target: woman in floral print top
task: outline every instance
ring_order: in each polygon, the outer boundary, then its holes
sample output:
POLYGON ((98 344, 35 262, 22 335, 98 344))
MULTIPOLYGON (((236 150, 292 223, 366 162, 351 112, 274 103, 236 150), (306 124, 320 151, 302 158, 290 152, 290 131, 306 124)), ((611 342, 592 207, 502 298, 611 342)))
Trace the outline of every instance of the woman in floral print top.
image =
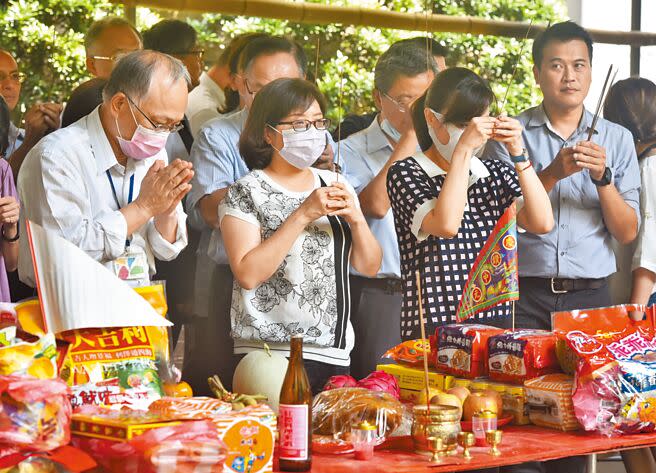
POLYGON ((290 336, 300 333, 304 336, 304 358, 313 391, 319 391, 329 376, 347 373, 355 335, 350 322, 349 263, 363 274, 376 275, 382 258, 381 249, 368 227, 351 186, 333 172, 310 168, 328 144, 329 120, 324 119, 325 100, 314 85, 301 79, 278 79, 259 91, 251 108, 240 142, 240 151, 252 172, 232 185, 219 210, 222 233, 234 278, 231 313, 232 333, 236 355, 261 348, 264 341, 273 350, 288 355, 290 336))

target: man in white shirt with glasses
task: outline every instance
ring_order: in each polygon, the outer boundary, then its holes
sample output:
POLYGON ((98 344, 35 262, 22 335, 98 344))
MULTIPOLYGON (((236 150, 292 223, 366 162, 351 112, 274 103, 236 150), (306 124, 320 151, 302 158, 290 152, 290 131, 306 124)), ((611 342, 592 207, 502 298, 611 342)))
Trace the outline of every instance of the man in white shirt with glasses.
MULTIPOLYGON (((192 166, 189 162, 175 159, 170 165, 164 148, 169 134, 179 130, 187 104, 188 72, 180 61, 167 55, 151 51, 138 51, 122 58, 111 73, 103 95, 103 103, 90 114, 70 126, 50 134, 31 150, 25 160, 19 176, 18 187, 25 217, 70 241, 132 286, 148 284, 150 275, 155 274, 155 258, 166 261, 174 259, 187 244, 186 217, 180 202, 191 188, 192 166)), ((20 249, 19 275, 26 284, 34 285, 28 241, 23 239, 20 249)))

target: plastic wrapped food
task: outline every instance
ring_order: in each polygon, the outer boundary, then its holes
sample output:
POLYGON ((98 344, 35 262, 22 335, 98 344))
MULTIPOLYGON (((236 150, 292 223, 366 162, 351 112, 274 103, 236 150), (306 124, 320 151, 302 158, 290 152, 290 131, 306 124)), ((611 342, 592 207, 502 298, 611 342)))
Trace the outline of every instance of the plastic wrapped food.
POLYGON ((415 340, 408 340, 388 350, 384 353, 383 358, 390 358, 399 363, 412 366, 423 366, 423 359, 425 355, 430 356, 430 351, 431 349, 429 340, 425 339, 419 339, 415 340))
POLYGON ((353 425, 366 421, 377 426, 377 436, 379 444, 400 425, 403 414, 403 406, 398 400, 386 393, 372 391, 361 388, 342 388, 322 392, 314 398, 312 413, 313 427, 314 434, 325 435, 332 435, 347 441, 353 425))
POLYGON ((438 370, 452 375, 471 379, 487 375, 488 369, 488 339, 492 336, 501 334, 505 330, 485 325, 463 324, 452 324, 439 327, 435 330, 434 345, 434 355, 433 359, 438 370))
POLYGON ((0 376, 0 442, 21 448, 48 451, 67 444, 70 438, 71 405, 68 400, 68 388, 65 383, 57 379, 44 380, 26 376, 0 376))
POLYGON ((527 400, 529 407, 529 416, 531 423, 536 425, 564 431, 579 430, 579 424, 576 417, 572 400, 572 394, 574 383, 573 378, 561 373, 556 374, 549 374, 527 381, 525 385, 527 400))
MULTIPOLYGON (((11 328, 3 329, 7 344, 0 347, 0 376, 15 375, 27 375, 42 379, 52 379, 57 377, 57 350, 55 336, 52 334, 46 334, 32 343, 15 337, 9 338, 7 331, 11 328)), ((12 333, 15 335, 15 326, 12 333)))
POLYGON ((149 407, 149 411, 162 414, 178 420, 187 420, 208 419, 219 414, 224 414, 232 411, 232 407, 231 403, 208 397, 194 397, 184 398, 166 397, 153 402, 149 407))
POLYGON ((585 430, 595 430, 607 435, 627 433, 650 432, 656 428, 656 346, 655 307, 629 306, 614 306, 614 307, 556 313, 553 317, 554 331, 569 345, 578 359, 576 370, 576 385, 573 401, 576 415, 585 430), (632 311, 642 311, 647 313, 646 320, 634 321, 627 316, 632 311))
POLYGON ((126 443, 100 439, 77 437, 73 438, 73 445, 88 453, 107 470, 113 473, 149 473, 164 472, 191 473, 199 471, 211 473, 219 473, 223 472, 227 449, 219 438, 215 425, 208 421, 189 421, 178 425, 154 429, 136 437, 126 443))
POLYGON ((551 373, 559 372, 560 370, 556 353, 556 335, 551 332, 540 330, 519 330, 493 336, 488 339, 489 367, 489 376, 492 380, 517 384, 522 384, 527 380, 551 373))

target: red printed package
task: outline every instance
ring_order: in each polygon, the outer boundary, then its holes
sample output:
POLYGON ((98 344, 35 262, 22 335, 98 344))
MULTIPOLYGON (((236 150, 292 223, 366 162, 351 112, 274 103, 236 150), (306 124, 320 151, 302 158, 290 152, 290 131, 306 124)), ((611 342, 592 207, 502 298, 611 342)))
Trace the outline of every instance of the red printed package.
POLYGON ((560 371, 556 351, 557 336, 551 332, 540 330, 519 330, 490 337, 488 341, 489 367, 489 378, 495 381, 522 384, 527 380, 560 371))
POLYGON ((615 306, 606 308, 560 312, 553 315, 553 327, 559 338, 564 340, 577 356, 576 381, 573 402, 577 418, 585 430, 598 431, 607 435, 653 431, 656 427, 656 332, 654 323, 656 307, 630 306, 615 306), (627 315, 632 311, 647 312, 646 320, 633 321, 627 315))
POLYGON ((433 349, 431 358, 438 370, 456 376, 471 379, 487 375, 488 367, 488 339, 492 336, 502 334, 505 330, 485 325, 463 324, 453 324, 437 327, 435 335, 431 340, 433 349))

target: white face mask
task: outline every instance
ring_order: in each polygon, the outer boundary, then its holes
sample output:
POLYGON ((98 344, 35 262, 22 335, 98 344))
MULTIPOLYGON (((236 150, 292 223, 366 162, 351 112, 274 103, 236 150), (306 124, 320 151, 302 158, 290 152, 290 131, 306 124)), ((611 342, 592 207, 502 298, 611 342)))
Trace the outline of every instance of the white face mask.
POLYGON ((312 125, 308 130, 301 132, 297 132, 292 129, 280 131, 268 124, 268 126, 283 136, 283 148, 279 150, 276 149, 285 160, 290 164, 299 169, 306 169, 313 165, 326 148, 328 141, 327 130, 318 130, 312 125))
MULTIPOLYGON (((444 116, 438 112, 431 109, 429 110, 445 127, 449 135, 449 138, 447 144, 442 144, 436 135, 432 127, 428 123, 428 132, 436 148, 442 157, 449 162, 451 161, 455 148, 460 138, 464 132, 464 130, 451 123, 444 123, 444 116)), ((485 145, 483 145, 474 150, 473 155, 474 156, 478 154, 483 150, 485 145)))
POLYGON ((383 119, 380 124, 382 131, 391 139, 395 142, 398 143, 401 137, 401 133, 394 127, 391 124, 387 119, 383 119))

